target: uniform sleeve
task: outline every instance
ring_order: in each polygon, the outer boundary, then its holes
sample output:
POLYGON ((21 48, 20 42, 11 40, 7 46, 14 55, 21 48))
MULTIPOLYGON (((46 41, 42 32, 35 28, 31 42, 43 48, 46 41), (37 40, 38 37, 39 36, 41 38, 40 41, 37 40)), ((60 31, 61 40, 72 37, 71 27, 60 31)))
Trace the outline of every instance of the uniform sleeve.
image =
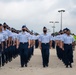
POLYGON ((28 40, 32 40, 32 37, 29 33, 28 38, 28 40))
POLYGON ((39 40, 39 35, 36 36, 37 40, 39 40))
POLYGON ((18 41, 20 38, 20 34, 18 34, 17 37, 18 41))
POLYGON ((37 36, 35 34, 34 36, 34 40, 37 40, 37 36))
POLYGON ((16 35, 14 33, 12 36, 13 40, 17 39, 16 38, 16 35))
POLYGON ((3 36, 4 41, 5 40, 9 39, 8 38, 8 37, 5 33, 3 36))
POLYGON ((18 34, 16 34, 16 39, 18 39, 18 34))
POLYGON ((34 34, 32 38, 34 41, 36 38, 36 36, 34 34))
POLYGON ((64 42, 64 38, 61 37, 60 39, 63 43, 64 42))
POLYGON ((62 35, 60 38, 60 39, 63 43, 65 39, 65 36, 62 35))
POLYGON ((8 40, 8 36, 6 36, 6 40, 8 40))
POLYGON ((39 41, 41 41, 41 35, 39 35, 39 41))
POLYGON ((52 36, 48 36, 50 37, 50 41, 54 40, 53 39, 53 37, 52 36))
POLYGON ((57 36, 55 36, 55 42, 57 40, 57 36))
POLYGON ((8 37, 12 37, 12 32, 10 31, 8 31, 8 37))
POLYGON ((56 40, 56 35, 54 38, 55 42, 56 40))
POLYGON ((27 35, 28 40, 31 40, 31 36, 28 32, 27 35))

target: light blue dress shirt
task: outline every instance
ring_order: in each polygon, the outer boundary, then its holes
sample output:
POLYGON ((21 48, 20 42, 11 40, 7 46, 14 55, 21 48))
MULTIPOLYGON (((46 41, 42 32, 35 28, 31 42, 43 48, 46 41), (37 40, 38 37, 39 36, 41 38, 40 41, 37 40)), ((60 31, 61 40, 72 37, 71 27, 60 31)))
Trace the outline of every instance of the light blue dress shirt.
POLYGON ((74 39, 72 35, 67 36, 69 35, 67 35, 62 36, 64 37, 63 40, 64 44, 72 44, 74 41, 74 39))
POLYGON ((26 32, 22 32, 18 34, 18 38, 19 42, 23 43, 27 43, 30 39, 30 34, 26 32))
POLYGON ((42 43, 48 43, 52 40, 52 36, 48 34, 44 34, 44 33, 39 36, 39 41, 42 43))

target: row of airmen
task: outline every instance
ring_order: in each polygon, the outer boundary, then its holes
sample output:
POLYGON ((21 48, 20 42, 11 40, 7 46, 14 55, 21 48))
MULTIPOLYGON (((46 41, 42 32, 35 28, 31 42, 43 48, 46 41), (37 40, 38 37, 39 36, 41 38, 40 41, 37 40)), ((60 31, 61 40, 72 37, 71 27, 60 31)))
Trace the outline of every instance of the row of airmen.
POLYGON ((16 49, 16 42, 17 32, 16 34, 14 30, 10 30, 9 26, 8 29, 6 23, 2 24, 4 25, 0 24, 0 67, 3 66, 9 62, 13 61, 12 60, 12 58, 16 58, 17 57, 19 53, 18 49, 16 49))
POLYGON ((20 55, 21 63, 21 67, 23 67, 25 65, 27 68, 27 64, 34 53, 34 44, 37 49, 38 47, 38 38, 37 40, 38 36, 33 35, 33 32, 28 32, 30 33, 24 31, 28 31, 27 30, 26 26, 22 26, 22 32, 19 33, 17 32, 13 29, 10 30, 10 28, 8 28, 6 23, 2 24, 4 25, 0 24, 0 67, 3 66, 9 62, 11 62, 14 57, 14 59, 19 55, 20 55), (35 41, 36 39, 36 43, 35 41), (28 45, 29 43, 29 47, 28 45))
POLYGON ((71 31, 67 28, 66 28, 62 31, 61 29, 58 34, 55 36, 52 34, 52 37, 51 35, 47 33, 47 29, 45 26, 43 29, 43 35, 42 33, 39 37, 39 46, 41 50, 43 62, 43 67, 48 67, 49 63, 49 57, 50 51, 49 51, 52 47, 55 48, 55 42, 56 44, 56 48, 57 56, 61 61, 62 59, 62 61, 66 67, 67 69, 70 65, 70 68, 72 68, 73 58, 73 46, 75 46, 75 41, 72 35, 71 36, 71 31))
POLYGON ((63 61, 63 62, 66 66, 67 69, 69 66, 72 68, 73 58, 73 49, 74 51, 73 47, 75 46, 75 40, 73 36, 71 35, 71 31, 67 28, 66 28, 62 31, 60 31, 57 37, 58 38, 60 38, 60 40, 57 39, 57 43, 56 47, 57 53, 58 58, 63 61))
POLYGON ((66 28, 65 30, 64 28, 63 32, 60 31, 58 35, 55 37, 54 37, 47 33, 47 29, 45 26, 43 29, 43 34, 41 34, 38 36, 33 35, 32 31, 31 33, 27 32, 27 28, 24 24, 24 26, 22 26, 22 31, 18 34, 13 31, 13 30, 11 31, 7 29, 6 24, 3 25, 3 27, 1 23, 0 26, 0 67, 2 62, 2 66, 9 61, 10 62, 11 62, 13 57, 14 59, 17 55, 18 57, 18 53, 20 55, 21 67, 25 67, 23 66, 27 67, 27 65, 34 52, 34 48, 35 42, 36 44, 36 49, 38 46, 38 40, 39 42, 39 46, 41 50, 42 57, 42 61, 43 67, 48 67, 49 61, 49 53, 52 46, 52 43, 55 43, 54 41, 56 41, 56 44, 57 55, 60 60, 62 59, 63 62, 66 66, 67 67, 70 65, 71 68, 72 66, 71 62, 72 64, 73 62, 73 54, 72 45, 74 45, 74 39, 70 34, 70 30, 66 28), (35 41, 36 39, 36 42, 35 41))

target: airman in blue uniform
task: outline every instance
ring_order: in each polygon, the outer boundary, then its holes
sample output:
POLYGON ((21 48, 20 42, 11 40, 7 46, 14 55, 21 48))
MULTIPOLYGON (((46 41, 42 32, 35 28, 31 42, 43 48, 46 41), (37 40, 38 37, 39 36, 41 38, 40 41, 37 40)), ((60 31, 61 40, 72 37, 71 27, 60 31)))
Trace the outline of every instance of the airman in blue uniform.
POLYGON ((19 47, 20 53, 20 55, 21 67, 25 67, 23 66, 27 67, 28 59, 28 48, 30 48, 30 37, 29 36, 30 34, 26 32, 26 26, 24 26, 26 25, 22 26, 22 32, 18 34, 18 43, 19 45, 18 44, 17 47, 18 49, 18 45, 19 47))
POLYGON ((49 58, 50 50, 49 50, 51 47, 52 43, 52 39, 51 35, 47 33, 47 28, 45 26, 43 29, 43 35, 42 33, 39 37, 39 46, 41 50, 42 56, 42 61, 43 59, 42 63, 43 61, 43 67, 48 67, 49 62, 49 58))

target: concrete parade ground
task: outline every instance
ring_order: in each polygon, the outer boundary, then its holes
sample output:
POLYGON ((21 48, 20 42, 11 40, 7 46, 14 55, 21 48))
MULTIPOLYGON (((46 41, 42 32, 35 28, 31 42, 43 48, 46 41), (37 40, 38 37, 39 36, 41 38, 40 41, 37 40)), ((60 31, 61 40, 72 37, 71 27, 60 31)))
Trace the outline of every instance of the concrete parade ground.
POLYGON ((51 49, 50 52, 50 58, 49 67, 45 68, 43 68, 42 63, 41 53, 40 49, 35 49, 34 56, 33 56, 28 64, 28 67, 21 68, 20 65, 20 57, 18 56, 15 60, 14 58, 12 62, 10 62, 4 66, 5 67, 0 68, 0 75, 76 75, 76 49, 74 52, 74 59, 73 68, 65 68, 65 67, 61 60, 58 59, 56 55, 56 50, 55 49, 51 49))

